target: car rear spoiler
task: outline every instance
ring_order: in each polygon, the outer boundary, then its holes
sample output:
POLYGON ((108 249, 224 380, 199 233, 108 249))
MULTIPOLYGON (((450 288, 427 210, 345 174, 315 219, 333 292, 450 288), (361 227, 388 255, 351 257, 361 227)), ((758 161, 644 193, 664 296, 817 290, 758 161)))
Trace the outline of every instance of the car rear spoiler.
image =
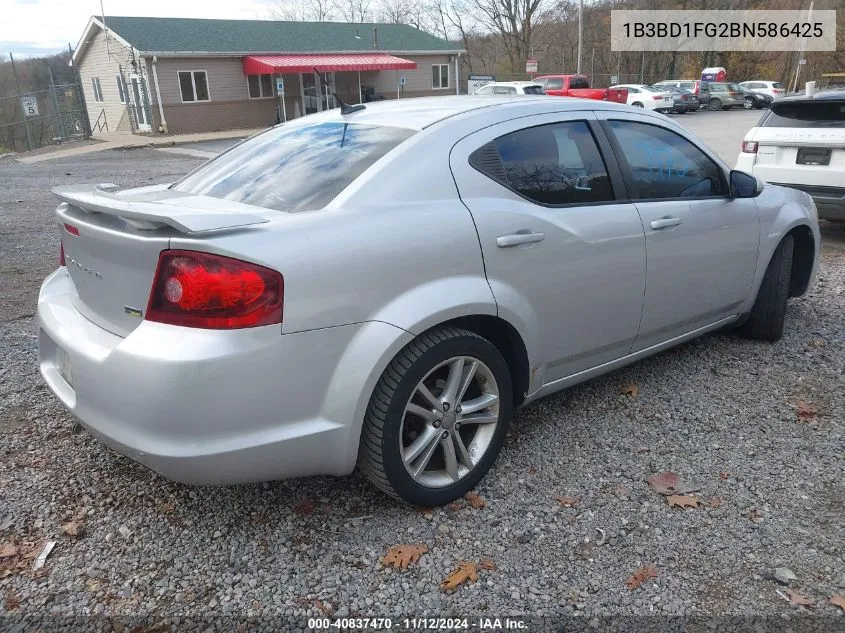
POLYGON ((187 194, 170 190, 159 190, 156 194, 116 195, 117 186, 109 182, 95 185, 80 185, 55 187, 51 190, 64 202, 90 213, 100 213, 124 218, 137 228, 143 230, 155 230, 166 225, 184 233, 195 233, 248 226, 268 222, 268 218, 255 214, 256 207, 217 198, 187 194))

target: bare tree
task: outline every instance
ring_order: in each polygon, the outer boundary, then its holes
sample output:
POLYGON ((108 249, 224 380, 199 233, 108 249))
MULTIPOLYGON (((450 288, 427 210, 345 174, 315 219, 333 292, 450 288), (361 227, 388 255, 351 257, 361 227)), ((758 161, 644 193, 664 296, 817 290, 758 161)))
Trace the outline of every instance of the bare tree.
POLYGON ((352 23, 362 23, 372 20, 371 7, 371 0, 334 0, 333 7, 340 19, 345 22, 352 23))
POLYGON ((543 4, 545 0, 472 0, 473 5, 477 12, 477 17, 483 25, 494 32, 501 40, 510 64, 510 71, 516 73, 530 54, 534 28, 543 14, 543 4))
POLYGON ((270 9, 270 15, 273 19, 288 21, 304 21, 317 22, 330 21, 334 19, 334 7, 331 0, 285 0, 270 9))

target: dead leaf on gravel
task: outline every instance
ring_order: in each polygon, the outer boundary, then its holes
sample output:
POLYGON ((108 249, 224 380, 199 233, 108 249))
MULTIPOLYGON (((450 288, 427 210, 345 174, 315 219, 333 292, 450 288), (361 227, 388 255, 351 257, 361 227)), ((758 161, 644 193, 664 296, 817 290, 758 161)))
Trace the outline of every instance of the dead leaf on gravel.
POLYGON ((474 491, 469 491, 464 497, 469 504, 475 509, 483 509, 486 505, 486 500, 480 495, 474 491))
POLYGON ((310 515, 314 513, 316 507, 314 502, 311 498, 306 496, 301 499, 293 508, 294 513, 300 516, 306 516, 310 515))
POLYGON ((80 519, 76 519, 78 520, 73 520, 62 525, 62 531, 68 536, 72 538, 77 538, 83 533, 84 529, 84 522, 80 519))
POLYGON ((315 598, 312 602, 313 606, 315 607, 327 616, 332 614, 334 610, 333 611, 332 607, 323 602, 322 600, 315 598))
POLYGON ((623 395, 627 395, 631 397, 637 397, 638 393, 638 387, 636 383, 632 382, 629 382, 622 385, 620 392, 623 395))
POLYGON ((5 543, 0 546, 0 558, 4 558, 11 557, 18 555, 19 551, 18 546, 13 543, 5 543))
POLYGON ((830 603, 837 606, 845 612, 845 597, 839 595, 835 595, 830 599, 830 603))
POLYGON ((785 589, 786 593, 792 603, 801 606, 813 606, 814 604, 813 600, 795 591, 790 589, 785 589))
POLYGON ((5 598, 6 610, 10 611, 17 610, 20 606, 20 601, 15 594, 10 591, 6 591, 5 598))
POLYGON ((554 496, 553 499, 564 507, 571 508, 579 503, 579 498, 571 496, 554 496))
POLYGON ((494 571, 498 569, 496 565, 491 558, 485 557, 479 562, 478 566, 483 569, 490 571, 494 571))
POLYGON ((686 508, 690 507, 697 508, 700 502, 699 499, 693 496, 685 495, 671 495, 667 497, 667 502, 670 507, 675 507, 686 508))
POLYGON ((165 514, 169 514, 173 512, 175 508, 172 502, 162 502, 158 507, 158 511, 165 514))
POLYGON ((810 347, 817 348, 821 348, 825 346, 825 342, 823 340, 819 339, 811 339, 808 344, 810 347))
POLYGON ((533 467, 529 467, 526 472, 528 473, 526 474, 533 475, 531 476, 537 475, 538 471, 537 468, 533 467))
POLYGON ((803 401, 799 401, 796 407, 796 415, 800 418, 808 419, 816 417, 817 411, 814 405, 810 403, 803 401))
POLYGON ((749 520, 755 523, 760 523, 764 520, 764 516, 757 508, 753 508, 748 512, 747 516, 749 520))
POLYGON ((455 500, 447 505, 447 509, 454 511, 460 510, 464 505, 462 501, 460 500, 455 500))
POLYGON ((380 560, 384 566, 392 566, 396 569, 400 570, 405 569, 412 563, 416 562, 423 554, 428 552, 427 546, 423 544, 413 544, 409 545, 398 545, 389 549, 386 555, 380 560))
POLYGON ((453 591, 463 584, 469 581, 474 582, 477 580, 477 565, 471 562, 461 561, 458 565, 457 569, 444 579, 440 584, 441 590, 448 592, 453 591))
POLYGON ((655 567, 652 565, 647 565, 637 569, 627 580, 625 584, 628 589, 632 591, 636 589, 649 579, 658 577, 655 567))
POLYGON ((721 480, 725 480, 729 479, 731 473, 723 471, 719 473, 719 475, 721 480))
POLYGON ((723 501, 718 497, 713 497, 708 500, 708 504, 709 504, 711 508, 716 508, 720 507, 723 503, 723 501))
POLYGON ((647 482, 655 492, 666 496, 673 495, 682 495, 699 490, 699 488, 688 484, 681 479, 675 472, 665 472, 652 475, 646 479, 647 482))
POLYGON ((650 451, 651 450, 647 447, 639 447, 636 452, 639 454, 648 454, 650 451))

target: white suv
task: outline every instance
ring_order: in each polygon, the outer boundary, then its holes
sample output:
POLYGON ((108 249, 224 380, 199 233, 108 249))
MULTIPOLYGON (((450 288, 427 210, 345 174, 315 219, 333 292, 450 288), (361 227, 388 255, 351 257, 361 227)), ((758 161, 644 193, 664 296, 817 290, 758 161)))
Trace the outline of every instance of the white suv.
POLYGON ((775 99, 785 96, 786 92, 781 83, 779 82, 759 80, 751 80, 739 83, 740 86, 745 88, 754 92, 765 94, 775 99))
POLYGON ((486 84, 477 90, 472 94, 479 95, 540 95, 545 94, 542 84, 531 81, 514 81, 510 82, 493 82, 486 84))
POLYGON ((780 98, 772 103, 771 108, 745 136, 735 169, 752 174, 770 183, 788 186, 809 193, 815 201, 820 218, 845 222, 845 91, 826 91, 811 96, 799 95, 780 98))

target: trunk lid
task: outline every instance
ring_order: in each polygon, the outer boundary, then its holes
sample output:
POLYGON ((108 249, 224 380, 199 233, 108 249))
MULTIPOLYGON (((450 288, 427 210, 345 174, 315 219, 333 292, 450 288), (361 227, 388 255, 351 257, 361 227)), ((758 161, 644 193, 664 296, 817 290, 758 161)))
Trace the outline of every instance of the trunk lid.
POLYGON ((146 310, 160 252, 168 248, 171 238, 180 234, 196 234, 237 228, 270 221, 261 215, 262 209, 219 199, 171 191, 164 186, 149 187, 114 193, 112 185, 58 187, 54 191, 63 201, 56 210, 68 272, 76 291, 73 301, 78 311, 97 325, 117 335, 126 336, 139 325, 146 310))
POLYGON ((845 177, 845 128, 777 127, 759 127, 754 132, 752 138, 758 145, 754 169, 754 173, 765 180, 775 183, 841 187, 845 177))

